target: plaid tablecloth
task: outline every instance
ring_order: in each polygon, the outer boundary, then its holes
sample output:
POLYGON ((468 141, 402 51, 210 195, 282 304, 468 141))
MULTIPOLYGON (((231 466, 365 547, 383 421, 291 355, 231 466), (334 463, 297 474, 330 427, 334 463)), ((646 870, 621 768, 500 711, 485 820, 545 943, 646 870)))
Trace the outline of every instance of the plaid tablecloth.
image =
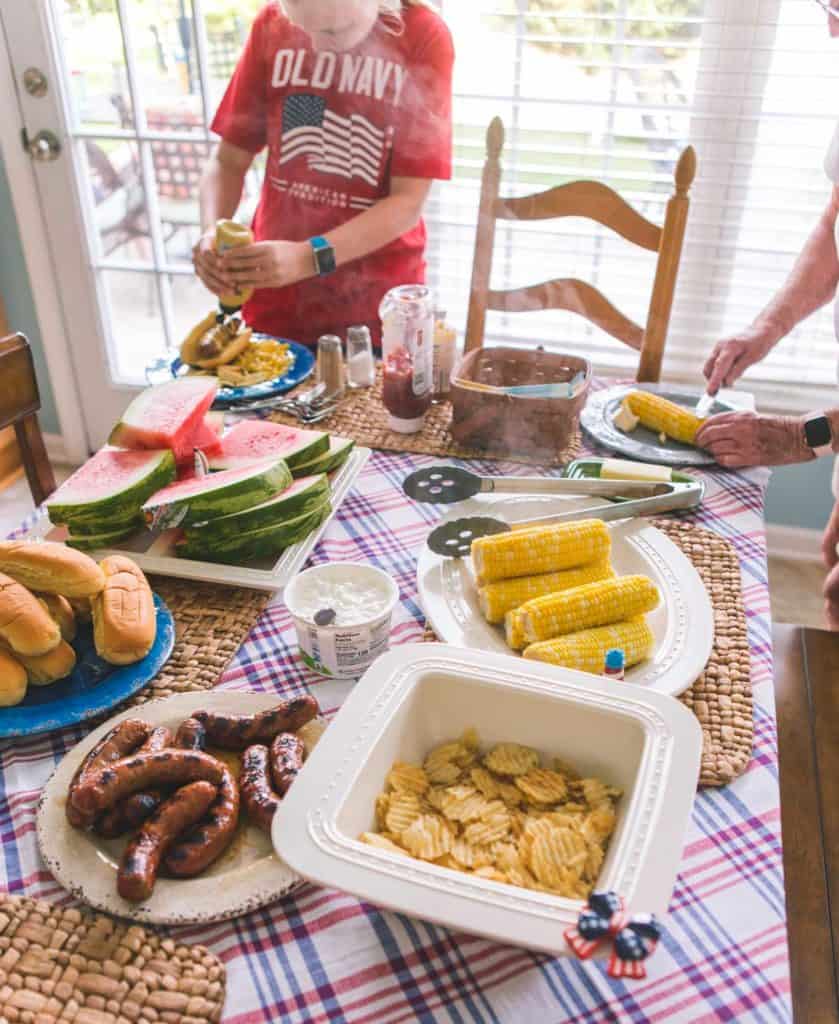
MULTIPOLYGON (((708 496, 695 520, 731 539, 740 554, 751 643, 756 722, 756 753, 747 773, 726 789, 701 791, 697 797, 664 938, 651 962, 647 980, 624 983, 610 980, 603 968, 496 944, 382 910, 337 891, 306 885, 278 904, 228 923, 175 930, 177 939, 205 944, 225 962, 229 981, 224 1024, 343 1021, 353 1024, 411 1021, 593 1024, 606 1021, 779 1022, 791 1020, 780 826, 778 774, 763 508, 767 472, 736 473, 707 473, 708 496)), ((395 644, 419 640, 423 621, 415 581, 416 555, 439 511, 404 499, 399 484, 407 473, 430 459, 375 453, 318 548, 314 560, 364 560, 392 574, 402 591, 392 639, 395 644)), ((67 901, 38 856, 34 819, 39 793, 62 756, 84 735, 84 729, 68 729, 56 734, 0 745, 0 882, 12 893, 67 901)), ((319 681, 296 660, 292 623, 284 606, 278 601, 267 609, 223 678, 224 688, 290 694, 308 687, 329 710, 341 699, 339 684, 319 681)), ((484 473, 529 472, 521 467, 482 462, 474 467, 484 473)))

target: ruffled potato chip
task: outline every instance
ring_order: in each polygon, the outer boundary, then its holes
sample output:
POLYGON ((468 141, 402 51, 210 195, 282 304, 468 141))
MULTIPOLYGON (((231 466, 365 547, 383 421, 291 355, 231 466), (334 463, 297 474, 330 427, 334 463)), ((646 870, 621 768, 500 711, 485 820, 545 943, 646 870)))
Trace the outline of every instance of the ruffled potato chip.
POLYGON ((360 835, 360 840, 365 843, 372 846, 405 856, 407 855, 407 851, 379 833, 375 833, 365 832, 360 835))
POLYGON ((489 799, 493 799, 499 796, 499 786, 491 772, 484 768, 480 767, 473 767, 470 771, 470 779, 473 786, 489 799))
POLYGON ((419 796, 423 795, 429 787, 429 780, 422 768, 410 763, 397 761, 393 765, 387 777, 387 783, 393 791, 413 793, 419 796))
POLYGON ((396 792, 391 795, 385 821, 388 831, 401 835, 421 814, 421 809, 418 797, 412 793, 396 792))
POLYGON ((435 815, 420 815, 402 834, 402 841, 404 845, 415 857, 425 860, 434 860, 451 851, 453 840, 451 829, 443 819, 435 815))
POLYGON ((485 765, 492 771, 498 774, 512 776, 524 775, 539 765, 540 759, 538 752, 530 748, 514 743, 499 743, 484 758, 485 765))
POLYGON ((463 834, 463 838, 472 845, 488 845, 510 835, 510 816, 506 807, 499 800, 486 804, 484 812, 480 820, 474 821, 465 827, 463 834))
POLYGON ((494 859, 490 851, 486 848, 471 845, 463 839, 455 839, 452 845, 451 854, 464 868, 475 868, 485 866, 490 866, 494 863, 494 859))
POLYGON ((591 807, 595 807, 608 801, 620 797, 622 791, 614 787, 608 786, 600 780, 595 778, 584 778, 580 783, 585 801, 591 807))
POLYGON ((442 800, 442 811, 445 817, 452 821, 467 822, 481 818, 487 806, 487 799, 471 786, 459 785, 447 789, 442 800))
POLYGON ((491 866, 487 866, 476 868, 472 873, 476 876, 498 882, 507 883, 509 880, 506 874, 491 866))
POLYGON ((386 825, 385 821, 390 799, 390 795, 386 793, 381 793, 376 798, 374 811, 375 813, 376 826, 380 831, 385 829, 386 825))
POLYGON ((517 788, 521 790, 528 799, 538 804, 549 804, 561 802, 567 794, 567 785, 563 776, 550 770, 537 768, 515 778, 514 782, 517 788))

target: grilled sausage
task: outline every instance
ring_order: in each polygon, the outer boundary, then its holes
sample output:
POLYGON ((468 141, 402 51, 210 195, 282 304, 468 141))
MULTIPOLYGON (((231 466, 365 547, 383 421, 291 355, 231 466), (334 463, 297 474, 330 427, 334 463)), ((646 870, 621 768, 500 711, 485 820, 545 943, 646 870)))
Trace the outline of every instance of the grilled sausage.
POLYGON ((205 726, 208 746, 229 750, 243 750, 253 744, 270 743, 277 734, 283 732, 294 732, 318 715, 319 707, 315 698, 309 695, 287 699, 274 708, 254 715, 225 715, 210 711, 196 711, 192 716, 205 726))
POLYGON ((143 826, 135 837, 130 840, 123 854, 117 874, 117 889, 121 897, 132 902, 138 902, 148 898, 153 890, 160 862, 167 849, 180 833, 194 824, 204 815, 216 796, 216 788, 207 781, 197 781, 178 789, 173 796, 166 800, 143 826))
POLYGON ((243 754, 239 785, 243 805, 252 823, 270 835, 272 820, 281 800, 272 787, 269 768, 269 749, 263 745, 252 745, 243 754))
MULTIPOLYGON (((136 830, 157 808, 163 799, 163 793, 159 790, 151 790, 146 792, 139 792, 118 803, 94 823, 94 831, 104 838, 115 838, 136 830)), ((153 729, 146 742, 134 752, 138 754, 163 750, 171 744, 172 736, 170 729, 164 726, 160 726, 153 729)))
POLYGON ((136 792, 169 786, 180 786, 193 781, 209 781, 215 786, 221 785, 227 767, 218 760, 203 752, 168 749, 160 752, 133 755, 103 768, 87 773, 80 781, 71 797, 73 805, 86 823, 92 822, 96 816, 112 807, 121 800, 136 792))
POLYGON ((78 811, 73 804, 74 793, 86 775, 123 758, 130 754, 147 739, 150 733, 150 725, 138 719, 126 719, 119 723, 102 738, 86 756, 74 775, 69 786, 66 808, 66 816, 69 823, 76 828, 83 827, 91 821, 78 811))
POLYGON ((302 767, 304 758, 305 746, 303 740, 292 733, 280 733, 273 740, 270 749, 270 770, 274 788, 280 797, 284 796, 302 767))
POLYGON ((217 795, 206 816, 195 827, 178 839, 166 855, 164 862, 167 872, 177 877, 192 877, 202 872, 226 850, 232 841, 238 824, 240 809, 240 794, 236 779, 225 765, 222 779, 218 786, 217 795))
POLYGON ((204 750, 206 746, 206 732, 202 723, 194 718, 190 718, 183 721, 179 727, 175 737, 174 746, 180 748, 185 749, 204 750))

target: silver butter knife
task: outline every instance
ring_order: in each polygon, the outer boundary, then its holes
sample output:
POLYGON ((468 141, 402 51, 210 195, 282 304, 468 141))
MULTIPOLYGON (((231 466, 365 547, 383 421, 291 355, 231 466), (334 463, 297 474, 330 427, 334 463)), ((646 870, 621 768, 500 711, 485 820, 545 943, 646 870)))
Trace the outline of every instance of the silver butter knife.
POLYGON ((695 415, 699 418, 703 419, 707 417, 716 400, 716 396, 710 394, 707 390, 700 398, 697 403, 695 410, 695 415))

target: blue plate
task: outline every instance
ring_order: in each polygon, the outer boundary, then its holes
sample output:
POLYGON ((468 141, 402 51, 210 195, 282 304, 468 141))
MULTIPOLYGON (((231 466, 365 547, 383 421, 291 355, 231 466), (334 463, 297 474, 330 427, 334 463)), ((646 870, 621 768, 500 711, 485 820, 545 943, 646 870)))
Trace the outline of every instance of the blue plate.
MULTIPOLYGON (((289 346, 294 356, 293 366, 283 375, 256 385, 237 387, 220 386, 212 409, 227 409, 239 402, 252 401, 268 398, 285 393, 291 390, 311 375, 315 364, 314 354, 306 347, 296 342, 262 333, 253 333, 253 341, 274 340, 289 346)), ((177 356, 168 367, 173 378, 187 373, 188 369, 177 356)))
POLYGON ((171 613, 159 597, 154 595, 157 628, 154 646, 143 660, 127 666, 113 666, 99 658, 94 648, 92 624, 80 624, 78 634, 72 645, 76 651, 77 663, 72 673, 64 679, 45 687, 30 686, 23 702, 17 706, 0 709, 0 738, 28 736, 60 729, 104 713, 133 695, 151 682, 171 655, 175 638, 175 625, 171 613))

